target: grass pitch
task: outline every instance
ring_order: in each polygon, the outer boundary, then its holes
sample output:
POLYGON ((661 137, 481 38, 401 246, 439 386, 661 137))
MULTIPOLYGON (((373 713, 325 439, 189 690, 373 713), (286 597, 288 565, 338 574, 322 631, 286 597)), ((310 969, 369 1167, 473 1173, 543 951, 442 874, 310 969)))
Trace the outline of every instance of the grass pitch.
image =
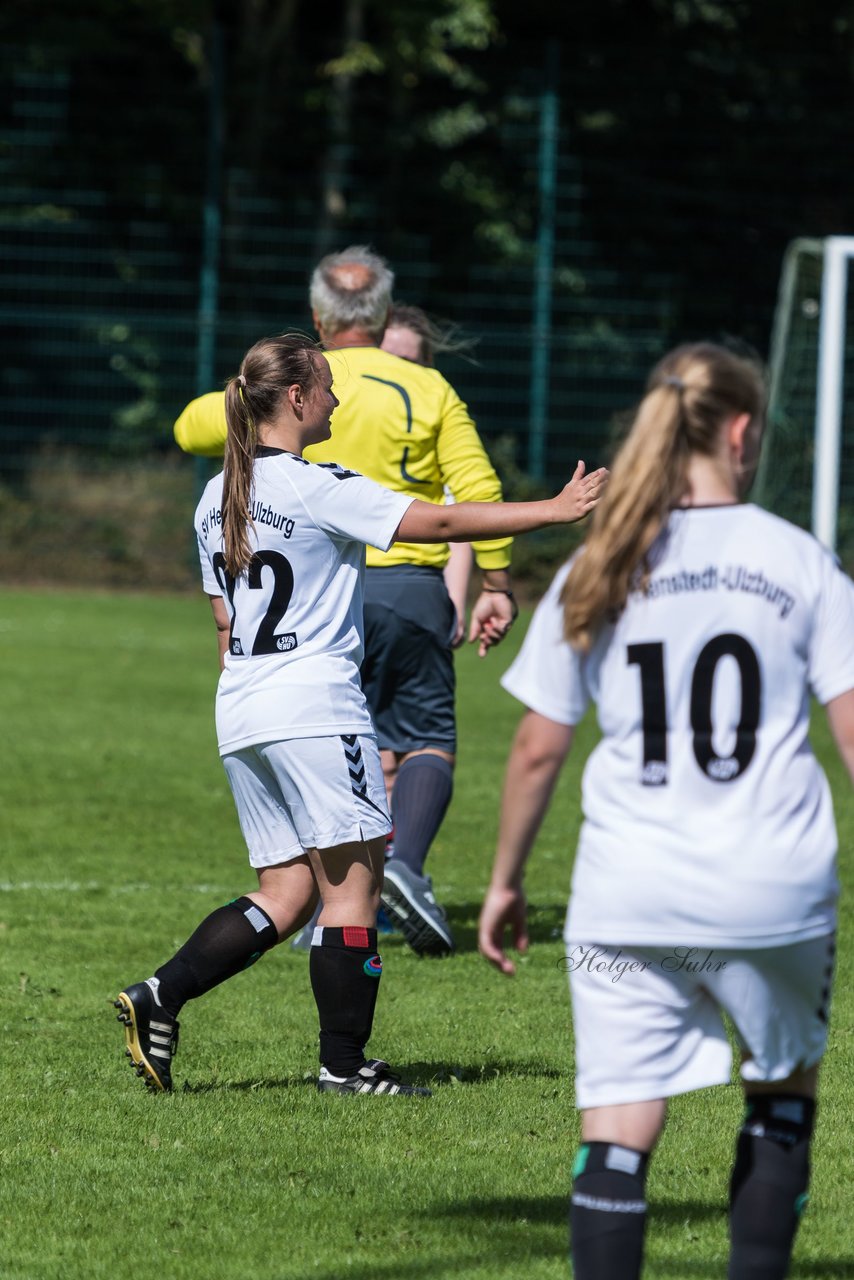
MULTIPOLYGON (((174 1095, 150 1097, 128 1067, 111 1000, 121 986, 150 974, 210 909, 254 885, 214 744, 212 706, 216 672, 215 634, 204 599, 0 592, 3 766, 0 772, 0 1013, 3 1035, 0 1105, 0 1272, 5 1280, 162 1280, 553 1280, 567 1275, 565 1216, 577 1127, 572 1094, 572 1049, 560 934, 577 827, 580 768, 593 731, 585 726, 533 857, 529 877, 533 946, 512 982, 489 970, 475 952, 476 916, 491 861, 503 764, 520 709, 496 684, 513 651, 509 644, 481 663, 467 650, 458 660, 461 745, 455 800, 431 857, 431 870, 461 948, 450 961, 419 961, 396 936, 383 942, 385 973, 371 1049, 435 1091, 432 1100, 324 1097, 315 1092, 316 1028, 305 955, 284 948, 184 1011, 174 1095)), ((732 1085, 676 1100, 650 1175, 647 1276, 681 1280, 725 1274, 727 1172, 742 1105, 732 1085)), ((851 892, 845 894, 830 1046, 822 1081, 811 1203, 797 1244, 794 1277, 854 1277, 852 1036, 854 1029, 851 892)), ((854 804, 819 715, 814 740, 831 773, 841 834, 843 884, 851 878, 854 804)))

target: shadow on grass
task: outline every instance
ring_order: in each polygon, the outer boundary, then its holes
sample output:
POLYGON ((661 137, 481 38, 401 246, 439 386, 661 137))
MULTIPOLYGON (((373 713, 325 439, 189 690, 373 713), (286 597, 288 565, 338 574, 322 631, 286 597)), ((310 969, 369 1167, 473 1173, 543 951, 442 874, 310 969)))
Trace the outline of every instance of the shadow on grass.
MULTIPOLYGON (((486 1221, 505 1224, 515 1220, 516 1224, 538 1222, 566 1225, 569 1205, 568 1191, 566 1195, 533 1198, 519 1197, 469 1199, 433 1209, 435 1216, 472 1219, 480 1218, 486 1221)), ((667 1224, 674 1223, 681 1225, 687 1220, 699 1221, 726 1217, 726 1207, 720 1204, 701 1201, 675 1201, 649 1205, 648 1215, 650 1222, 667 1224)))
MULTIPOLYGON (((453 1205, 435 1204, 429 1212, 430 1218, 458 1219, 470 1227, 456 1252, 401 1255, 387 1265, 373 1262, 346 1268, 347 1280, 420 1280, 424 1277, 450 1277, 482 1266, 490 1256, 504 1265, 517 1261, 521 1269, 534 1258, 565 1258, 568 1246, 567 1229, 568 1196, 479 1198, 461 1200, 453 1205)), ((669 1225, 682 1226, 686 1220, 698 1222, 726 1218, 725 1205, 687 1199, 650 1205, 650 1222, 666 1230, 669 1225)), ((722 1271, 720 1258, 670 1259, 649 1258, 645 1274, 650 1276, 699 1277, 719 1277, 722 1271)), ((804 1260, 790 1270, 791 1280, 854 1280, 854 1258, 843 1256, 811 1262, 804 1260)), ((314 1280, 340 1280, 342 1269, 313 1273, 314 1280)), ((281 1280, 290 1280, 284 1272, 281 1280)))
POLYGON ((191 1082, 184 1082, 176 1092, 187 1094, 197 1094, 232 1091, 255 1092, 267 1090, 302 1089, 315 1089, 316 1076, 312 1075, 249 1080, 215 1080, 191 1082))
POLYGON ((482 1084, 491 1080, 506 1077, 551 1080, 570 1081, 566 1069, 551 1067, 537 1060, 522 1061, 499 1059, 488 1059, 469 1063, 459 1063, 416 1061, 395 1067, 404 1078, 415 1083, 457 1086, 462 1085, 482 1084))
MULTIPOLYGON (((451 1277, 483 1269, 490 1258, 500 1263, 503 1270, 516 1263, 518 1275, 523 1275, 533 1259, 544 1258, 565 1259, 568 1251, 567 1220, 568 1196, 477 1198, 462 1200, 452 1205, 435 1204, 428 1213, 431 1219, 451 1219, 459 1246, 455 1251, 403 1254, 387 1265, 373 1263, 312 1274, 316 1280, 339 1280, 344 1273, 348 1280, 420 1280, 427 1277, 451 1277)), ((680 1223, 689 1215, 696 1219, 718 1217, 722 1212, 721 1206, 700 1202, 670 1203, 651 1212, 652 1219, 671 1219, 680 1223)), ((682 1269, 683 1275, 720 1276, 720 1263, 698 1261, 682 1269)), ((673 1274, 677 1274, 679 1264, 674 1263, 673 1274)))
MULTIPOLYGON (((447 1280, 456 1275, 471 1276, 474 1269, 480 1269, 489 1257, 504 1263, 518 1261, 520 1275, 524 1275, 524 1266, 534 1257, 555 1257, 554 1243, 551 1239, 540 1241, 533 1240, 528 1236, 525 1247, 512 1250, 485 1243, 483 1252, 471 1249, 454 1255, 447 1253, 431 1252, 425 1256, 414 1256, 411 1252, 385 1264, 373 1262, 357 1266, 348 1265, 325 1271, 311 1270, 312 1280, 358 1280, 447 1280)), ((305 1280, 307 1272, 302 1271, 298 1273, 282 1272, 279 1280, 305 1280)))
MULTIPOLYGON (((406 1081, 418 1085, 442 1088, 476 1085, 507 1076, 567 1082, 569 1078, 565 1070, 555 1069, 535 1061, 521 1061, 494 1059, 472 1063, 459 1063, 416 1061, 405 1064, 395 1064, 395 1071, 406 1081)), ((316 1075, 311 1073, 296 1076, 243 1080, 222 1079, 192 1082, 186 1081, 175 1092, 197 1094, 225 1091, 238 1091, 251 1092, 269 1090, 302 1089, 315 1089, 316 1075)))

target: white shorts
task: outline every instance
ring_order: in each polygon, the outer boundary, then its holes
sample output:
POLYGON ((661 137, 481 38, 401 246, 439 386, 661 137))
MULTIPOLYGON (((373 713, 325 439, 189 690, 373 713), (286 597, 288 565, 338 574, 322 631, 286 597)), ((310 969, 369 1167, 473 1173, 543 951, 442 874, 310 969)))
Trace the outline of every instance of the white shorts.
POLYGON ((656 1099, 730 1081, 733 1055, 721 1013, 728 1013, 745 1056, 740 1072, 744 1081, 777 1081, 819 1062, 825 1050, 834 958, 834 936, 757 950, 710 948, 568 945, 566 958, 572 999, 576 1060, 576 1101, 580 1109, 656 1099))
POLYGON ((299 738, 251 746, 223 756, 223 763, 235 800, 239 821, 249 852, 250 864, 257 868, 279 864, 301 856, 310 848, 326 848, 386 835, 391 829, 380 757, 373 735, 347 735, 315 738, 299 738))

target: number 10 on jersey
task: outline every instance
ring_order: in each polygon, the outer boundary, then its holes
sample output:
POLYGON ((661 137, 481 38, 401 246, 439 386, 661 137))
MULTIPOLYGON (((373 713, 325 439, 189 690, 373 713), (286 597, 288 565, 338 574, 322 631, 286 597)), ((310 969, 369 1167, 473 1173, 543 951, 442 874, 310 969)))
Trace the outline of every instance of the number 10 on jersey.
MULTIPOLYGON (((702 648, 695 663, 691 681, 690 708, 693 753, 698 766, 710 780, 720 783, 731 783, 746 771, 755 753, 761 706, 761 679, 758 658, 749 641, 734 632, 715 636, 702 648), (733 749, 728 756, 718 755, 713 744, 712 702, 714 678, 719 663, 725 656, 734 659, 738 667, 740 680, 740 708, 733 749)), ((642 760, 641 781, 643 785, 660 786, 668 783, 668 730, 665 673, 665 650, 663 641, 627 645, 627 663, 639 667, 642 717, 642 760)))

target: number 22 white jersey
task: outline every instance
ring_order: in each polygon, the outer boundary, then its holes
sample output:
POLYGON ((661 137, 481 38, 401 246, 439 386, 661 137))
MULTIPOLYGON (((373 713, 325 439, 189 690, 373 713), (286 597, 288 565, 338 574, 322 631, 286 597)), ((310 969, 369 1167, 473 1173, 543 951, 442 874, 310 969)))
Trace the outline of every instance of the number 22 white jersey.
POLYGON ((214 477, 207 486, 194 516, 205 592, 223 598, 231 620, 230 641, 218 687, 216 705, 217 733, 221 755, 255 743, 295 738, 374 732, 358 676, 363 647, 363 584, 366 543, 387 551, 412 497, 393 493, 363 476, 331 464, 314 464, 285 451, 261 448, 255 460, 250 540, 255 550, 250 568, 235 580, 225 569, 221 519, 223 474, 214 477))
POLYGON ((648 593, 633 592, 617 623, 602 629, 588 655, 578 655, 563 639, 560 591, 570 568, 564 565, 535 614, 522 650, 501 683, 525 705, 559 723, 575 725, 593 699, 603 737, 586 764, 583 785, 584 820, 573 877, 567 936, 572 941, 757 947, 818 936, 834 928, 837 885, 835 869, 836 835, 829 787, 807 739, 811 692, 823 704, 854 687, 854 585, 813 537, 751 505, 679 509, 656 544, 648 593))

